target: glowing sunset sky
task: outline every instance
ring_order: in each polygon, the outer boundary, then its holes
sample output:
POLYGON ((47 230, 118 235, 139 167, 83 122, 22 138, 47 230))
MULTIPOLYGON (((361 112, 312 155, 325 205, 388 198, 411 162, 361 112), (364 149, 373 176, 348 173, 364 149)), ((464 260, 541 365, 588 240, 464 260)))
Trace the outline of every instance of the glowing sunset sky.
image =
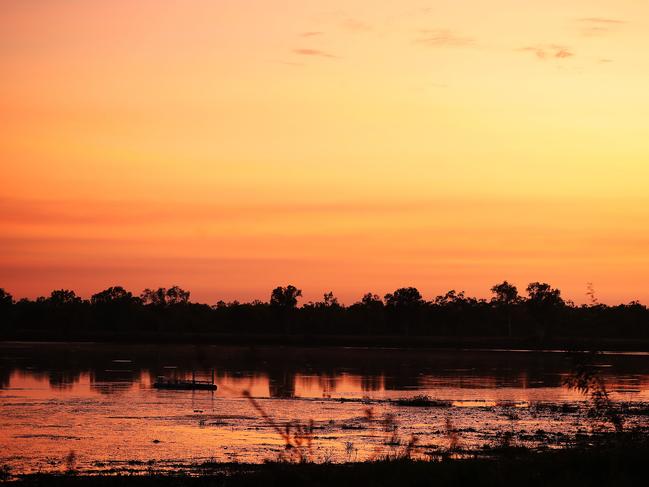
POLYGON ((0 4, 0 285, 17 297, 47 294, 53 288, 72 288, 84 296, 118 283, 137 293, 144 287, 181 285, 198 301, 267 299, 271 287, 293 282, 312 300, 330 289, 348 304, 370 290, 381 294, 403 285, 416 285, 428 299, 451 288, 486 297, 489 286, 506 278, 521 287, 538 279, 560 287, 567 297, 583 303, 588 281, 603 302, 649 301, 649 6, 639 0, 444 0, 312 0, 3 0, 0 4))

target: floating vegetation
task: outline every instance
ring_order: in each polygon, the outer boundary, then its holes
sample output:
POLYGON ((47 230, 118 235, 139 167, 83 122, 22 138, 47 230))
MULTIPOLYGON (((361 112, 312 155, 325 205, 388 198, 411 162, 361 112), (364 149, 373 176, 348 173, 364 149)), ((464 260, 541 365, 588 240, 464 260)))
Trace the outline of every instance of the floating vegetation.
POLYGON ((577 404, 563 403, 557 403, 539 402, 534 404, 534 409, 537 411, 545 411, 555 413, 568 414, 575 413, 579 411, 579 407, 577 404))
POLYGON ((437 407, 444 408, 451 407, 452 404, 451 401, 440 400, 434 399, 429 396, 425 395, 417 395, 410 398, 403 398, 395 400, 394 403, 399 406, 420 407, 437 407))

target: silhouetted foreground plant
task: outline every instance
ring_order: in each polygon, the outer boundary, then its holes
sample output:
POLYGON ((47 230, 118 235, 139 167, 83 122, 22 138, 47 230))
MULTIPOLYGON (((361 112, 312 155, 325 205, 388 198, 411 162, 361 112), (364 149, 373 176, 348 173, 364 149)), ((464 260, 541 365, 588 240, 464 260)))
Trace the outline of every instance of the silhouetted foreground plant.
POLYGON ((278 424, 261 406, 257 400, 251 396, 250 392, 246 390, 243 394, 249 401, 265 422, 281 437, 285 444, 285 451, 280 454, 279 461, 289 461, 308 462, 313 460, 313 453, 312 449, 314 425, 313 419, 305 425, 298 422, 287 422, 283 425, 278 424))
MULTIPOLYGON (((256 399, 252 397, 249 391, 245 390, 241 394, 247 398, 252 406, 271 429, 275 431, 284 443, 284 450, 276 459, 281 462, 290 462, 307 463, 316 461, 313 449, 314 439, 314 421, 310 419, 306 425, 296 421, 291 421, 281 424, 271 417, 256 399)), ((364 412, 365 419, 368 423, 377 422, 385 434, 383 443, 385 448, 377 446, 370 460, 395 460, 410 459, 418 442, 418 438, 414 435, 410 435, 406 440, 399 435, 399 425, 393 413, 386 413, 378 417, 375 414, 373 408, 366 408, 364 412)), ((353 444, 345 441, 345 450, 348 457, 354 452, 353 444)), ((326 456, 324 460, 326 464, 329 460, 326 456)))
POLYGON ((0 467, 0 482, 8 481, 11 477, 11 470, 10 466, 5 464, 0 467))
POLYGON ((448 440, 448 453, 453 453, 457 452, 460 448, 460 437, 459 433, 453 424, 451 419, 447 417, 445 420, 445 433, 448 440))
POLYGON ((75 475, 77 472, 77 457, 76 453, 71 449, 64 459, 66 467, 65 472, 69 475, 75 475))
POLYGON ((613 403, 610 399, 603 380, 594 367, 582 364, 577 366, 574 373, 565 379, 565 385, 589 397, 591 404, 589 416, 610 422, 618 433, 622 432, 624 428, 624 419, 613 403))

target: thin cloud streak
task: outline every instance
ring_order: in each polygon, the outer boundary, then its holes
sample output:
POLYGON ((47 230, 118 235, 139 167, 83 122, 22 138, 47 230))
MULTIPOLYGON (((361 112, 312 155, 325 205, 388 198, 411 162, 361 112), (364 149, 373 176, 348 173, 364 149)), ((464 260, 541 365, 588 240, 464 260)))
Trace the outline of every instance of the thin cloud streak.
POLYGON ((369 24, 359 20, 350 18, 344 21, 343 26, 348 29, 354 31, 361 32, 365 32, 373 30, 373 27, 369 24))
POLYGON ((293 50, 294 53, 300 55, 304 56, 321 57, 333 59, 339 57, 337 56, 321 50, 308 48, 299 48, 293 50))
POLYGON ((580 22, 592 23, 605 24, 623 24, 627 23, 627 21, 616 19, 607 18, 593 17, 590 17, 586 18, 582 18, 576 19, 580 22))
POLYGON ((627 21, 618 19, 595 17, 590 17, 586 18, 580 18, 576 20, 581 26, 581 33, 583 36, 590 37, 604 36, 618 29, 622 25, 627 23, 627 21))
POLYGON ((558 59, 567 59, 575 56, 575 53, 565 46, 551 44, 549 45, 529 46, 518 49, 521 51, 534 53, 539 60, 558 59))
POLYGON ((420 31, 421 36, 416 41, 417 43, 432 47, 469 47, 475 45, 476 42, 474 38, 465 36, 458 35, 452 31, 443 29, 426 29, 420 31))

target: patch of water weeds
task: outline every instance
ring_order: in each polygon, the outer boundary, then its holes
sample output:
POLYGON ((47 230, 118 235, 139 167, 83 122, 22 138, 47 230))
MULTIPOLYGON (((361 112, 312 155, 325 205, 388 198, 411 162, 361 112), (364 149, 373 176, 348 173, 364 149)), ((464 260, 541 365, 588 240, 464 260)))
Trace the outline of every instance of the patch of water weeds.
POLYGON ((415 407, 428 407, 447 408, 452 406, 451 401, 442 400, 434 399, 429 396, 425 395, 417 395, 409 398, 401 398, 393 401, 393 405, 394 404, 398 406, 415 407))

